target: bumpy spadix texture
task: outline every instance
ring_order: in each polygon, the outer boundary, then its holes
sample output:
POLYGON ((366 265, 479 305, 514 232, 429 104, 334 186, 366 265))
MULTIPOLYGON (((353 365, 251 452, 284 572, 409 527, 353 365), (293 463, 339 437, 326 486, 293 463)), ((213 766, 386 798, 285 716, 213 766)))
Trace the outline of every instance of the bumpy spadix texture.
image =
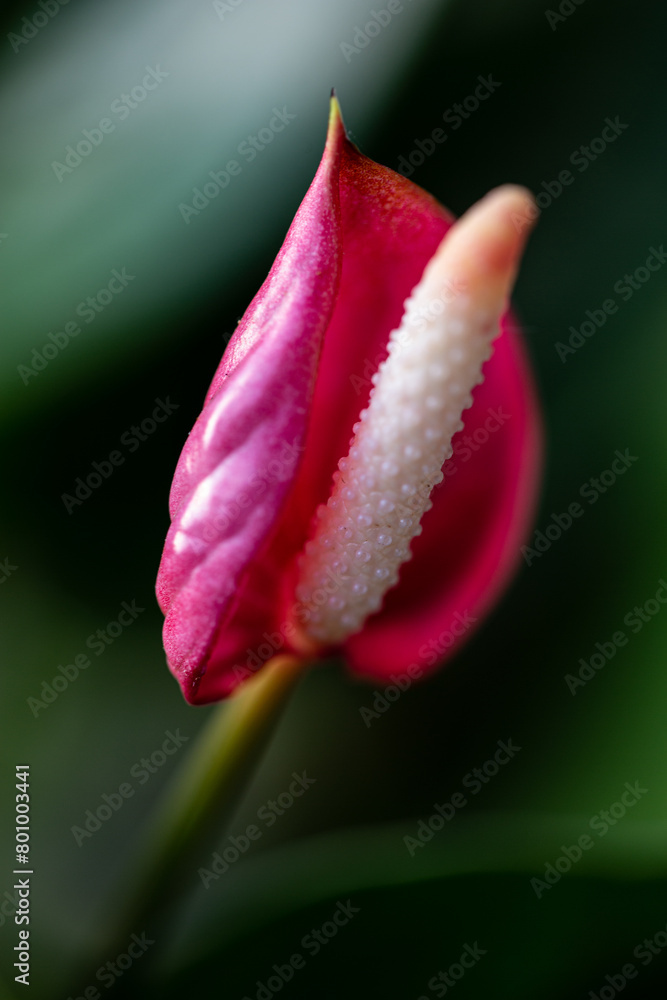
MULTIPOLYGON (((331 497, 333 476, 368 405, 373 376, 386 358, 390 331, 400 326, 405 304, 441 244, 465 232, 439 203, 406 179, 364 157, 346 137, 338 106, 334 99, 325 152, 315 178, 300 207, 270 273, 239 324, 209 388, 204 407, 183 448, 174 479, 170 501, 171 523, 158 576, 157 594, 165 616, 164 641, 169 665, 189 702, 201 704, 223 698, 278 652, 315 653, 336 644, 353 670, 381 681, 415 663, 427 674, 469 634, 452 623, 478 621, 500 593, 517 560, 533 509, 538 474, 539 434, 532 383, 518 331, 507 314, 460 435, 474 435, 475 445, 459 456, 456 436, 444 480, 432 493, 433 508, 423 515, 421 536, 411 539, 412 559, 400 568, 398 581, 358 631, 343 639, 319 638, 316 617, 323 603, 347 582, 328 562, 324 587, 311 587, 307 601, 298 596, 300 559, 313 536, 316 510, 331 497)), ((455 310, 460 281, 470 281, 475 260, 487 290, 502 277, 522 241, 496 239, 483 226, 459 245, 459 269, 451 277, 455 310)), ((411 375, 405 368, 396 390, 406 394, 403 412, 390 416, 401 435, 408 435, 411 375)), ((434 469, 438 457, 418 459, 408 449, 425 450, 425 444, 403 436, 403 459, 434 469)), ((513 233, 526 232, 525 193, 513 233)), ((506 293, 496 288, 488 308, 495 316, 506 293)), ((415 379, 433 378, 436 368, 420 364, 415 379)), ((466 323, 483 301, 471 293, 466 323)), ((444 430, 440 422, 420 424, 424 432, 444 430)))
POLYGON ((452 436, 463 427, 461 414, 472 405, 472 389, 483 380, 482 365, 491 355, 491 341, 497 336, 521 239, 513 220, 522 218, 531 202, 521 189, 505 188, 496 192, 464 216, 442 243, 406 305, 402 324, 390 334, 387 359, 378 367, 368 407, 361 412, 348 456, 339 462, 330 499, 317 510, 318 524, 299 561, 299 580, 295 595, 312 609, 305 631, 315 640, 326 644, 339 643, 359 630, 366 618, 381 607, 385 593, 398 582, 400 566, 410 558, 410 541, 422 532, 421 518, 431 508, 430 491, 443 480, 442 465, 452 454, 452 436), (473 252, 476 243, 484 245, 484 252, 473 252), (340 581, 332 594, 330 580, 340 581), (327 597, 318 603, 317 592, 327 597))

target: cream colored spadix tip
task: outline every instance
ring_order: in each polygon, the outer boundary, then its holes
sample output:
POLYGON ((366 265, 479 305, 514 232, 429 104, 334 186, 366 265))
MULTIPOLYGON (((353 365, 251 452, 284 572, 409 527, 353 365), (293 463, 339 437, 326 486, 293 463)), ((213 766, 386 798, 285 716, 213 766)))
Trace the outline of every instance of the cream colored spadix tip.
POLYGON ((461 413, 472 404, 471 390, 482 381, 482 365, 491 355, 491 342, 497 334, 529 226, 517 227, 515 216, 535 218, 531 196, 521 188, 506 186, 491 193, 461 218, 446 235, 406 303, 400 327, 390 333, 387 358, 376 374, 368 408, 360 414, 348 456, 340 461, 329 501, 318 510, 312 536, 300 558, 296 596, 310 611, 306 635, 317 643, 337 644, 361 628, 366 618, 380 608, 386 592, 397 582, 400 566, 410 558, 410 542, 420 533, 423 514, 431 507, 430 492, 443 479, 442 466, 452 453, 451 438, 462 426, 461 413))

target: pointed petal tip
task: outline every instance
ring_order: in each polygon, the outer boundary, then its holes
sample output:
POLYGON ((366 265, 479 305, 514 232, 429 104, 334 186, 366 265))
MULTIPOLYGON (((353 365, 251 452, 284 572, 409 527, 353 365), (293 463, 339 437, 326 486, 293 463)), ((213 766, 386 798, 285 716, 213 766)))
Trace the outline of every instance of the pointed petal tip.
POLYGON ((330 108, 327 139, 327 145, 334 145, 340 137, 341 133, 345 137, 345 127, 339 102, 335 92, 335 88, 332 88, 330 100, 330 108))

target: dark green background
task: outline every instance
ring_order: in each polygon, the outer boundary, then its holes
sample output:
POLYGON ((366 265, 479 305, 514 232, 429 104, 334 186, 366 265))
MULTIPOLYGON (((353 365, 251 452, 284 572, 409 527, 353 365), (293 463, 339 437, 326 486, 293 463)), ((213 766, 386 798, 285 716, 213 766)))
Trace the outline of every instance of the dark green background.
MULTIPOLYGON (((34 997, 67 997, 83 954, 96 945, 142 826, 179 760, 170 760, 81 848, 70 831, 177 727, 192 741, 211 710, 187 707, 165 666, 153 586, 168 521, 167 494, 177 458, 230 332, 261 283, 319 160, 326 127, 328 88, 335 84, 352 137, 367 155, 392 167, 442 123, 442 113, 474 90, 479 74, 501 81, 498 89, 412 176, 457 214, 499 182, 519 181, 537 193, 569 167, 575 180, 542 211, 514 295, 537 373, 546 430, 546 471, 536 527, 543 528, 626 448, 638 461, 537 560, 521 568, 510 590, 461 654, 433 679, 410 690, 367 729, 358 710, 373 703, 374 691, 331 663, 304 679, 229 832, 236 835, 304 768, 317 782, 226 875, 203 891, 193 866, 192 891, 169 934, 163 930, 143 962, 142 997, 248 996, 297 950, 305 933, 329 919, 339 900, 351 899, 360 913, 280 991, 281 997, 433 997, 426 983, 476 941, 489 953, 455 987, 455 997, 585 998, 632 961, 640 972, 621 992, 630 1000, 662 997, 667 970, 664 953, 644 968, 633 955, 634 946, 667 928, 666 610, 656 615, 573 697, 563 678, 620 628, 627 613, 653 596, 667 573, 665 273, 658 271, 564 363, 554 347, 610 296, 614 285, 667 239, 665 9, 660 3, 586 0, 552 30, 540 2, 412 3, 348 64, 339 49, 382 3, 334 4, 243 4, 221 21, 209 3, 105 7, 76 0, 17 54, 4 37, 40 8, 16 4, 4 10, 0 68, 3 114, 0 270, 2 341, 2 543, 0 555, 17 568, 0 587, 3 669, 1 894, 12 886, 13 765, 31 763, 33 880, 31 933, 34 997), (60 185, 49 166, 157 61, 171 78, 60 185), (185 226, 176 207, 284 104, 298 117, 201 216, 185 226), (122 265, 138 275, 126 292, 25 387, 16 371, 85 298, 122 265), (401 839, 461 787, 462 777, 510 737, 522 751, 413 859, 401 839), (167 395, 179 409, 70 516, 60 498, 167 395), (27 701, 133 598, 146 611, 36 719, 27 701), (540 900, 529 883, 636 780, 649 792, 540 900), (616 116, 629 127, 582 173, 568 159, 616 116)), ((9 917, 0 926, 1 973, 10 984, 16 928, 9 917)))

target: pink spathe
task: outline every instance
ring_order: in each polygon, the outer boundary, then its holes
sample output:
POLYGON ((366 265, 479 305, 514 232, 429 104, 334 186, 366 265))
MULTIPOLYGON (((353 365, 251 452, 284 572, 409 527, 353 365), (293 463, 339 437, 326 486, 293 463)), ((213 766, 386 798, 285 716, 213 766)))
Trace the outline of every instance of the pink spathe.
MULTIPOLYGON (((399 326, 406 302, 454 220, 430 195, 403 177, 365 158, 347 139, 335 98, 324 157, 267 279, 240 322, 212 382, 203 409, 185 445, 176 470, 170 498, 171 521, 157 581, 158 600, 165 615, 164 640, 169 665, 189 702, 201 704, 224 698, 263 662, 283 650, 309 657, 325 652, 308 635, 309 606, 296 597, 299 557, 312 534, 315 510, 331 496, 333 475, 350 446, 353 430, 373 388, 368 376, 386 356, 389 333, 399 326)), ((398 584, 386 593, 381 609, 340 645, 341 653, 356 673, 379 681, 416 663, 433 670, 424 648, 463 619, 479 621, 500 594, 518 560, 519 549, 528 528, 538 484, 540 433, 533 383, 519 333, 508 315, 464 418, 465 429, 454 438, 454 455, 444 464, 445 480, 434 489, 421 534, 411 542, 412 559, 401 567, 398 584), (457 441, 468 435, 476 447, 457 450, 457 441)), ((461 633, 450 652, 473 630, 456 628, 461 633)), ((331 592, 341 585, 332 569, 331 592)))

